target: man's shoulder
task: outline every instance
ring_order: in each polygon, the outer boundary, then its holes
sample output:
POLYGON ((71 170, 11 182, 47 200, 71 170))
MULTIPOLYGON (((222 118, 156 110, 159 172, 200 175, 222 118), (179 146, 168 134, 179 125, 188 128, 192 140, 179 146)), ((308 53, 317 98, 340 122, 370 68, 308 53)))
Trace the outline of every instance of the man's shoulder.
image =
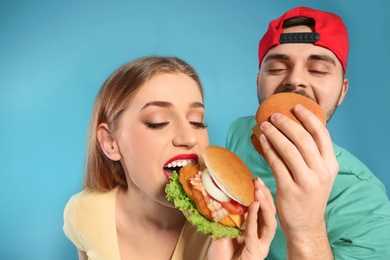
POLYGON ((333 144, 336 157, 340 167, 339 174, 353 176, 360 180, 364 180, 371 181, 376 184, 383 185, 376 177, 370 169, 358 158, 346 149, 337 145, 338 144, 333 144))
POLYGON ((390 242, 390 203, 383 184, 369 169, 366 165, 356 157, 345 149, 334 144, 334 149, 340 168, 339 172, 334 183, 328 202, 326 211, 327 227, 330 242, 334 245, 334 254, 335 258, 347 255, 355 256, 361 259, 373 258, 378 259, 385 259, 381 256, 389 256, 390 251, 386 245, 390 242), (355 248, 351 252, 350 248, 355 248))
POLYGON ((363 162, 347 150, 335 144, 334 145, 334 150, 340 168, 333 187, 331 197, 336 198, 343 197, 344 195, 343 203, 352 204, 349 200, 356 200, 357 196, 361 198, 356 203, 365 204, 370 204, 363 207, 368 207, 380 202, 388 204, 388 200, 385 186, 363 162))
POLYGON ((253 116, 244 116, 246 117, 241 117, 234 120, 229 127, 227 137, 229 139, 237 137, 235 136, 240 136, 247 135, 252 132, 251 131, 252 127, 256 124, 256 122, 253 116))
POLYGON ((235 128, 244 125, 252 125, 252 126, 256 124, 256 122, 253 115, 249 116, 246 116, 240 117, 234 120, 231 124, 229 128, 235 128))

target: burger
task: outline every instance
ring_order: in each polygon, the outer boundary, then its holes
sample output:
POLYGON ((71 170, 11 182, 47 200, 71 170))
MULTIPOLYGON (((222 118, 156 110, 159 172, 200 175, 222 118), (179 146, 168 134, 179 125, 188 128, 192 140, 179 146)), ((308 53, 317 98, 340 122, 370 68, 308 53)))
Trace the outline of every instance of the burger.
POLYGON ((174 171, 169 182, 166 186, 165 190, 167 199, 174 202, 175 207, 181 210, 190 222, 197 227, 198 231, 211 235, 214 238, 226 237, 230 239, 238 237, 242 235, 248 208, 254 200, 254 195, 253 176, 250 170, 238 156, 232 152, 222 147, 216 146, 207 146, 203 152, 204 165, 194 164, 189 164, 181 168, 178 173, 174 171))
POLYGON ((326 115, 322 108, 314 101, 311 99, 302 95, 294 93, 278 93, 271 96, 262 102, 258 108, 255 118, 257 123, 252 129, 253 134, 250 136, 252 144, 259 154, 264 155, 262 148, 259 141, 259 137, 261 132, 259 125, 265 121, 270 121, 270 117, 277 112, 283 114, 299 124, 302 125, 302 124, 294 114, 293 109, 297 104, 300 104, 311 111, 315 115, 319 118, 322 123, 326 126, 326 115))

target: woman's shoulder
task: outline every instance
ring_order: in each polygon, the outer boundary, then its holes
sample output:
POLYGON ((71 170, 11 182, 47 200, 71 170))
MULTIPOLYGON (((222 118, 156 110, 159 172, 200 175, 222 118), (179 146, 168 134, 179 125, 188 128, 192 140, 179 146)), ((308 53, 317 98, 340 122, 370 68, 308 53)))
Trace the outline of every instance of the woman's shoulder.
POLYGON ((64 213, 65 218, 70 217, 70 218, 74 217, 77 212, 78 215, 83 214, 96 214, 99 212, 103 212, 109 209, 115 209, 115 201, 117 189, 118 188, 105 192, 96 191, 85 189, 71 196, 69 200, 66 205, 64 213))
POLYGON ((88 202, 90 203, 104 201, 109 201, 113 199, 115 199, 118 188, 111 189, 113 190, 103 192, 101 191, 97 191, 89 189, 85 189, 80 192, 75 194, 71 197, 70 201, 88 202))
MULTIPOLYGON (((72 196, 67 203, 64 212, 64 221, 63 230, 67 237, 82 251, 91 252, 101 254, 104 250, 104 255, 117 255, 116 232, 115 213, 116 195, 117 189, 114 189, 107 192, 100 192, 88 190, 84 190, 72 196), (102 245, 110 245, 107 249, 105 246, 103 251, 101 249, 102 245)), ((105 259, 119 259, 119 257, 109 257, 105 259)))

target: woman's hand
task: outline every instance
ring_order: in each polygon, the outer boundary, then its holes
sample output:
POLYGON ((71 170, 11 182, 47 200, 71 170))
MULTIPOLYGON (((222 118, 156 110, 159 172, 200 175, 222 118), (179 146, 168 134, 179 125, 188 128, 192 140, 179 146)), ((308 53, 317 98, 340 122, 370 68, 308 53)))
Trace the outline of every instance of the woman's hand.
POLYGON ((230 240, 226 238, 214 239, 209 249, 208 256, 209 259, 240 259, 244 260, 257 259, 264 259, 268 254, 270 245, 275 234, 277 223, 275 216, 276 210, 272 196, 269 190, 259 178, 254 179, 255 194, 255 199, 249 208, 245 231, 242 237, 230 240))

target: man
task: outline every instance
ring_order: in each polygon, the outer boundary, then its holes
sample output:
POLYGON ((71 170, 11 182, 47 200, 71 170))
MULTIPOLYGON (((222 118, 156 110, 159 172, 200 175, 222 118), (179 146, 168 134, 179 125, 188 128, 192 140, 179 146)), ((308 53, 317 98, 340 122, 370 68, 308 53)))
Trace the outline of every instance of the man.
MULTIPOLYGON (((294 108, 294 112, 305 127, 300 126, 285 116, 277 113, 272 116, 271 123, 266 122, 259 125, 262 133, 259 139, 265 155, 264 159, 254 148, 250 139, 252 128, 256 123, 253 116, 240 118, 233 122, 228 132, 227 147, 240 156, 251 169, 254 175, 260 177, 270 189, 275 197, 278 214, 278 228, 267 259, 390 259, 390 203, 383 185, 364 164, 344 149, 332 143, 329 133, 320 121, 309 111, 299 105, 294 108)), ((309 97, 318 103, 326 113, 328 121, 342 102, 348 90, 348 81, 344 76, 346 71, 349 46, 347 30, 341 18, 334 14, 304 7, 299 7, 291 10, 269 24, 269 29, 259 42, 259 72, 257 76, 257 92, 260 103, 273 94, 281 92, 293 92, 309 97)))

